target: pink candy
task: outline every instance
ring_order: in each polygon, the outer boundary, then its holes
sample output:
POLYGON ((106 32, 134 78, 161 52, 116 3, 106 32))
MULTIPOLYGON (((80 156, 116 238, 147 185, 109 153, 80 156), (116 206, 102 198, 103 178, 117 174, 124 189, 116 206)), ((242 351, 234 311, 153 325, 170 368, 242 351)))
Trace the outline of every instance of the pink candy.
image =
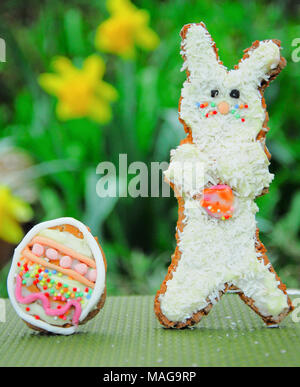
POLYGON ((44 254, 44 247, 42 245, 35 243, 32 248, 32 252, 35 256, 40 257, 44 254))
POLYGON ((71 268, 72 263, 72 259, 68 256, 63 256, 60 260, 60 266, 64 268, 71 268))
MULTIPOLYGON (((88 266, 84 263, 76 263, 75 259, 74 265, 73 260, 70 256, 65 255, 60 258, 60 266, 67 269, 72 268, 78 273, 86 277, 90 282, 96 282, 97 278, 97 269, 88 269, 88 266)), ((32 248, 32 253, 37 256, 40 257, 45 254, 46 257, 51 260, 58 260, 60 256, 57 250, 50 248, 44 248, 41 244, 35 243, 32 248)))
POLYGON ((74 266, 75 271, 82 275, 85 275, 87 273, 88 269, 87 265, 82 263, 79 263, 74 266))
POLYGON ((50 259, 51 260, 57 260, 58 258, 58 253, 55 249, 51 248, 48 248, 46 251, 46 257, 50 259))
POLYGON ((91 281, 92 282, 96 282, 97 276, 97 270, 93 269, 92 269, 88 271, 87 275, 87 279, 91 281))

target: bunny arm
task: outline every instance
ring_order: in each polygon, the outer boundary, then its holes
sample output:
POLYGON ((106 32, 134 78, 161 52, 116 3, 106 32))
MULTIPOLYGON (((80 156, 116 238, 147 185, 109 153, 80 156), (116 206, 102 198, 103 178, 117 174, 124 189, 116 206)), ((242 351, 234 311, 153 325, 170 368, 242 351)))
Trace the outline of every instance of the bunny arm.
POLYGON ((164 173, 164 175, 166 182, 173 185, 177 196, 189 197, 191 198, 198 194, 200 194, 208 183, 216 183, 216 180, 210 172, 209 161, 206 155, 198 149, 196 145, 191 143, 185 143, 180 145, 174 150, 171 151, 171 161, 168 168, 164 173))
POLYGON ((268 188, 274 177, 273 173, 270 173, 268 167, 270 163, 264 150, 259 142, 252 142, 254 143, 240 144, 234 152, 228 152, 224 151, 218 155, 217 162, 217 175, 223 183, 228 185, 241 197, 248 197, 253 199, 263 193, 266 188, 268 188))

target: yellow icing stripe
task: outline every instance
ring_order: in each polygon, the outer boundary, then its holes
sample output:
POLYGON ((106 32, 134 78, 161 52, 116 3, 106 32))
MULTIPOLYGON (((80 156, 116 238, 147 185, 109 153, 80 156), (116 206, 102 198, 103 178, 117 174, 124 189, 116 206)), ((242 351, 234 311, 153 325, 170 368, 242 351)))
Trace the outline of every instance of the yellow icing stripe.
POLYGON ((70 248, 63 245, 49 238, 39 236, 35 237, 34 237, 32 241, 30 242, 29 246, 31 246, 36 243, 43 245, 45 245, 60 251, 61 252, 84 263, 93 268, 96 269, 96 265, 95 261, 77 252, 76 252, 70 248))
POLYGON ((51 263, 47 262, 47 261, 32 254, 28 248, 25 248, 23 252, 23 256, 32 261, 41 265, 42 266, 58 271, 74 279, 88 287, 93 288, 95 287, 95 284, 87 279, 86 278, 75 271, 70 269, 66 269, 51 263))

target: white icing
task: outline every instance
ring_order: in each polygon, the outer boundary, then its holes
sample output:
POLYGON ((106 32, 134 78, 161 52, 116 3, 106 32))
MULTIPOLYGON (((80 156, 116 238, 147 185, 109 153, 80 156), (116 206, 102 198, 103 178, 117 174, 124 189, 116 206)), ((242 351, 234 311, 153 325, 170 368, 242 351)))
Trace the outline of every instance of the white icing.
POLYGON ((185 61, 183 69, 189 69, 189 77, 183 84, 180 117, 192 131, 193 144, 183 144, 171 152, 171 163, 165 174, 166 180, 175 184, 175 192, 181 192, 184 199, 184 227, 182 232, 178 232, 181 257, 172 279, 167 282, 166 292, 160 296, 161 310, 170 321, 184 321, 189 318, 196 312, 206 307, 209 302, 215 303, 219 296, 219 291, 223 291, 225 283, 232 284, 242 290, 244 294, 252 299, 262 315, 277 318, 288 306, 287 297, 279 288, 275 275, 269 271, 270 265, 265 265, 255 250, 255 237, 256 227, 255 214, 258 209, 253 200, 272 182, 273 176, 268 170, 269 162, 264 151, 264 144, 255 140, 265 120, 265 115, 258 87, 263 79, 268 79, 268 72, 277 66, 280 60, 279 47, 272 41, 260 42, 259 47, 249 52, 249 58, 242 61, 238 69, 229 71, 217 61, 210 35, 201 25, 192 25, 188 30, 182 45, 185 61), (201 206, 200 201, 193 198, 194 194, 202 194, 202 189, 219 183, 226 184, 232 188, 235 195, 235 212, 230 220, 223 221, 209 216, 201 206), (217 105, 223 101, 228 103, 233 110, 236 104, 247 104, 249 108, 237 110, 244 122, 230 113, 226 115, 218 114, 206 118, 205 114, 216 107, 209 106, 212 102, 217 105), (229 94, 232 89, 240 90, 240 99, 233 99, 229 94), (210 92, 215 89, 219 90, 218 97, 212 98, 210 92), (194 186, 194 173, 200 173, 197 180, 200 184, 194 186), (199 104, 208 102, 208 108, 200 109, 199 104), (200 162, 203 170, 192 166, 200 162))
MULTIPOLYGON (((96 306, 104 290, 106 278, 104 260, 101 250, 93 236, 84 224, 73 218, 67 218, 61 218, 41 223, 33 227, 24 238, 15 250, 10 271, 8 276, 7 285, 9 297, 12 304, 17 313, 22 319, 31 324, 42 329, 58 334, 68 335, 76 332, 77 327, 73 326, 68 328, 64 328, 52 325, 43 320, 37 320, 26 312, 24 312, 24 308, 18 303, 15 297, 15 275, 18 271, 17 264, 20 258, 22 252, 32 239, 43 230, 60 225, 67 224, 74 226, 83 234, 84 239, 88 245, 96 263, 97 273, 97 279, 91 297, 83 309, 79 320, 83 321, 87 316, 96 306)), ((58 323, 60 319, 57 319, 56 324, 58 323)))

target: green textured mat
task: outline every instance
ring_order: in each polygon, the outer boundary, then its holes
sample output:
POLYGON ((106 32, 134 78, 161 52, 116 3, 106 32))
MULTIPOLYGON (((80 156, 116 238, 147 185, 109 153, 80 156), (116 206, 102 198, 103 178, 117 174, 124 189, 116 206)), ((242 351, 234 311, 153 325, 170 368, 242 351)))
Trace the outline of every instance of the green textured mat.
POLYGON ((207 317, 204 318, 197 328, 179 331, 163 329, 156 320, 153 310, 153 297, 147 296, 113 297, 108 298, 105 308, 97 317, 81 328, 81 333, 71 336, 50 336, 32 331, 19 319, 7 300, 7 323, 0 323, 0 366, 300 366, 300 323, 294 323, 290 315, 279 328, 266 328, 259 318, 235 295, 228 294, 224 296, 207 317))

